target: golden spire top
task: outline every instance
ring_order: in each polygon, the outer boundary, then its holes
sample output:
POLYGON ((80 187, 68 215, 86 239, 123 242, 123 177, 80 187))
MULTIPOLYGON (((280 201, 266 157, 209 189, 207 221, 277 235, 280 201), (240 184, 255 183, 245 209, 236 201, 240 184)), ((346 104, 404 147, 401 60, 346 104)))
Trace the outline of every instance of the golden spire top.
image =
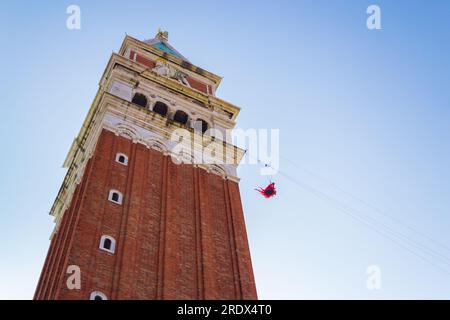
POLYGON ((164 31, 160 28, 159 27, 156 35, 156 38, 162 40, 166 40, 167 42, 168 38, 168 31, 164 31))

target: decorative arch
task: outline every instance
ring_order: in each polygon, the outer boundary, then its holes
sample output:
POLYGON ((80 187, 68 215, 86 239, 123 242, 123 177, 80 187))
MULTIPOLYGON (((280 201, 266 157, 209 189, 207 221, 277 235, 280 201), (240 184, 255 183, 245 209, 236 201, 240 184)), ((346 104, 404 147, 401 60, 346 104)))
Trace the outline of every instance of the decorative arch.
POLYGON ((210 172, 218 175, 222 177, 222 178, 226 178, 227 176, 227 171, 221 165, 213 164, 209 166, 209 170, 210 172))
POLYGON ((194 164, 195 162, 195 158, 191 151, 191 153, 185 152, 184 150, 177 155, 177 156, 180 161, 185 164, 194 164))
POLYGON ((159 151, 163 153, 167 152, 167 147, 165 143, 159 140, 154 139, 150 139, 145 142, 148 147, 155 150, 159 151))
POLYGON ((122 124, 118 124, 115 128, 116 133, 121 136, 128 138, 134 141, 138 140, 141 138, 140 137, 136 130, 132 127, 126 124, 120 123, 122 124))

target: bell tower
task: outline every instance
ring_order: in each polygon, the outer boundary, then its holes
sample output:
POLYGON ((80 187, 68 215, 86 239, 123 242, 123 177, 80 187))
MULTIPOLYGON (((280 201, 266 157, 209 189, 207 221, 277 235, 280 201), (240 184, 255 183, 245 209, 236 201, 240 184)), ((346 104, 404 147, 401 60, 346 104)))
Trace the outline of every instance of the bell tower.
POLYGON ((100 81, 97 93, 77 137, 71 147, 64 164, 68 170, 51 210, 55 223, 48 252, 35 293, 34 299, 257 299, 256 291, 236 171, 244 152, 226 140, 226 131, 234 127, 239 108, 214 96, 222 78, 193 64, 168 43, 168 33, 159 30, 155 38, 143 42, 126 35, 118 54, 112 54, 100 81), (210 161, 218 153, 230 160, 225 162, 210 161), (201 153, 206 148, 217 150, 211 153, 201 153))

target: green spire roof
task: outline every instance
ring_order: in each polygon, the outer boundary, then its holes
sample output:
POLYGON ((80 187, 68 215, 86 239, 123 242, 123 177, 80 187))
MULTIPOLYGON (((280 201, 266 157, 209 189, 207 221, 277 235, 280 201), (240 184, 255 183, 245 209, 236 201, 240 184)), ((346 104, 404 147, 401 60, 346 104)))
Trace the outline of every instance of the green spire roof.
POLYGON ((157 34, 154 39, 145 40, 144 42, 159 50, 183 60, 188 61, 184 56, 168 43, 168 32, 166 31, 161 31, 161 29, 159 29, 157 34))

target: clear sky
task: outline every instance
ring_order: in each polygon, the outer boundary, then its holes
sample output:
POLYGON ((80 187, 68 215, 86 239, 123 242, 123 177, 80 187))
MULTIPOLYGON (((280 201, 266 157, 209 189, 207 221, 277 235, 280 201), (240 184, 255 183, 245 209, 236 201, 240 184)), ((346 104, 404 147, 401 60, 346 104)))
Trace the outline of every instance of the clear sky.
POLYGON ((237 125, 242 128, 280 128, 282 174, 274 177, 279 194, 268 201, 252 190, 268 183, 268 178, 260 176, 258 165, 244 165, 240 168, 241 190, 258 292, 262 299, 359 298, 450 298, 450 29, 449 25, 450 5, 448 1, 226 1, 76 1, 3 1, 0 5, 0 35, 2 40, 0 85, 2 118, 0 148, 0 298, 32 298, 48 247, 53 223, 48 213, 65 174, 61 165, 97 91, 99 80, 112 52, 118 50, 126 33, 138 39, 152 38, 159 26, 169 31, 169 42, 193 63, 224 77, 216 95, 241 107, 237 125), (382 30, 368 30, 366 9, 372 3, 381 7, 382 30), (81 7, 81 30, 68 30, 66 9, 72 3, 81 7), (380 290, 368 290, 366 268, 371 265, 377 265, 382 273, 380 290), (362 216, 375 220, 367 225, 358 221, 362 216), (427 236, 412 232, 405 224, 427 236))

